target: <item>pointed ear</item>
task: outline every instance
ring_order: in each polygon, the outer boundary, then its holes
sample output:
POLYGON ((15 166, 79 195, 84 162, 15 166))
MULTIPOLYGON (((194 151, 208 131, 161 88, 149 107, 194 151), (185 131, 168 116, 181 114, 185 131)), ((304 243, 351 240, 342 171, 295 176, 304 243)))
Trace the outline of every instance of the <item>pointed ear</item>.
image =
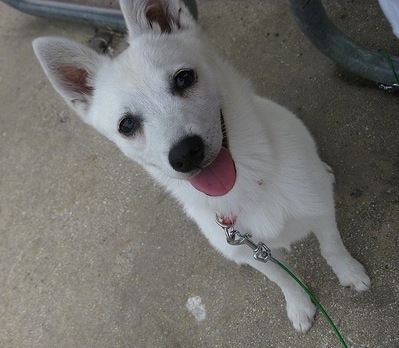
POLYGON ((41 65, 50 81, 55 89, 80 116, 85 119, 88 108, 91 103, 94 89, 94 79, 99 68, 109 58, 105 56, 101 56, 93 50, 83 45, 67 39, 47 37, 44 37, 33 40, 33 45, 34 51, 41 65))
POLYGON ((130 40, 143 33, 152 31, 160 34, 163 33, 170 33, 180 29, 187 28, 196 24, 194 19, 183 0, 120 0, 120 5, 128 30, 130 40))

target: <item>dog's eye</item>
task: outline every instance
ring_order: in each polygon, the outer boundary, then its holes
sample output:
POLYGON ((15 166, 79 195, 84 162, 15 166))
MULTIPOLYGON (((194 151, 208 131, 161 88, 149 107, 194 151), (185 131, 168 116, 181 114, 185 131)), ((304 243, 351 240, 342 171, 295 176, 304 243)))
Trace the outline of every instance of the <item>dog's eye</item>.
POLYGON ((191 86, 192 86, 196 79, 196 78, 195 74, 193 70, 181 70, 175 75, 174 80, 174 87, 179 90, 183 90, 191 86))
POLYGON ((119 125, 119 129, 118 129, 121 134, 125 136, 130 137, 134 135, 138 129, 140 125, 140 123, 138 119, 132 115, 128 114, 127 114, 120 120, 119 125))

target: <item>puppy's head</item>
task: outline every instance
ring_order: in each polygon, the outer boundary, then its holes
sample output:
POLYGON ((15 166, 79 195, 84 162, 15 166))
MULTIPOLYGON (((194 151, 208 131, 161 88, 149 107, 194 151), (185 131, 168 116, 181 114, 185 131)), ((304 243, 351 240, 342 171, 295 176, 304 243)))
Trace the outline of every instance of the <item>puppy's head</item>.
MULTIPOLYGON (((206 174, 210 164, 217 162, 224 167, 226 163, 232 162, 230 155, 221 150, 223 141, 221 97, 218 85, 218 73, 213 64, 214 56, 205 43, 195 21, 181 0, 122 0, 120 5, 128 28, 129 47, 114 59, 97 53, 81 44, 62 38, 40 38, 33 41, 34 50, 46 74, 56 90, 87 124, 92 126, 116 144, 126 156, 138 162, 159 179, 166 178, 189 180, 200 190, 205 187, 205 193, 218 195, 206 181, 212 181, 212 175, 197 175, 202 172, 206 174)), ((220 192, 225 193, 223 187, 220 192)))

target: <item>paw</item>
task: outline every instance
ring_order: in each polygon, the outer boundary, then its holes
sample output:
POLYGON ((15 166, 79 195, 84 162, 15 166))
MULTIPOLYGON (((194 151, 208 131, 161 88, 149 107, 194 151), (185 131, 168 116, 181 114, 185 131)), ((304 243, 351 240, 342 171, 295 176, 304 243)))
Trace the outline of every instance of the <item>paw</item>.
POLYGON ((346 262, 342 262, 334 268, 334 272, 335 272, 338 278, 341 285, 350 288, 359 292, 367 291, 371 285, 371 281, 364 268, 358 261, 352 258, 346 262))
POLYGON ((307 332, 312 326, 314 321, 314 317, 316 312, 316 308, 308 297, 300 298, 293 299, 287 303, 287 313, 288 317, 292 323, 296 331, 303 333, 307 332))

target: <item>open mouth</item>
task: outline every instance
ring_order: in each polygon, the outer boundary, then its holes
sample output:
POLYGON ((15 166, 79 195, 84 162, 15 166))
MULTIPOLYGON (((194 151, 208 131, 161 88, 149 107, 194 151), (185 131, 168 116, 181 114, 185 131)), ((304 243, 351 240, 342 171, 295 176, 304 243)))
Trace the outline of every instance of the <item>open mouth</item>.
POLYGON ((219 153, 216 157, 214 161, 207 166, 202 168, 200 172, 189 180, 193 187, 209 196, 222 196, 228 193, 234 186, 236 179, 236 170, 234 161, 228 147, 228 139, 226 125, 222 111, 220 111, 220 118, 221 130, 223 135, 222 146, 219 153))
POLYGON ((222 141, 222 147, 228 149, 228 140, 226 127, 224 117, 221 109, 220 112, 220 121, 223 138, 222 141))

